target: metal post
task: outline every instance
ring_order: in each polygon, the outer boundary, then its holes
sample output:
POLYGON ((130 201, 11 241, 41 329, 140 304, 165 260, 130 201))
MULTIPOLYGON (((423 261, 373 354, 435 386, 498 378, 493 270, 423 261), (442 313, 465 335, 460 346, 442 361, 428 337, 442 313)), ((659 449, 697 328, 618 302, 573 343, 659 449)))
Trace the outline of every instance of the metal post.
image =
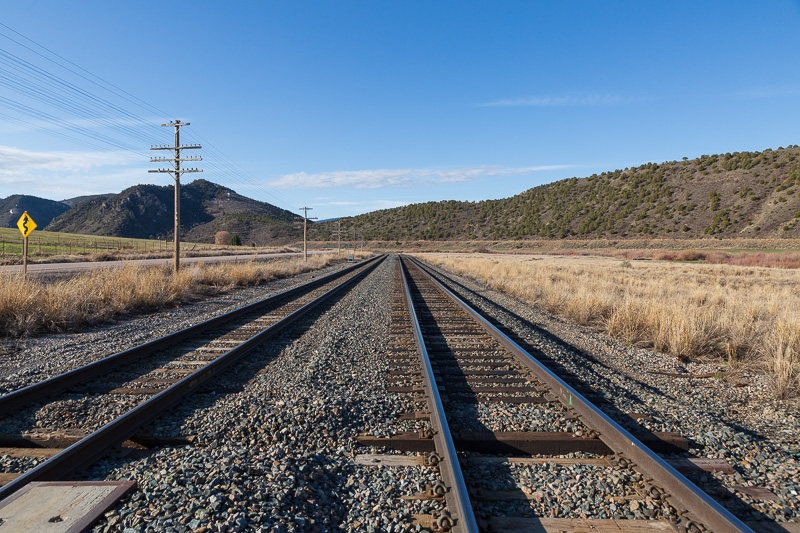
POLYGON ((337 220, 338 226, 337 233, 338 241, 337 252, 337 256, 340 255, 341 245, 341 220, 337 220))
POLYGON ((27 276, 28 242, 28 236, 24 236, 23 247, 23 277, 27 276))

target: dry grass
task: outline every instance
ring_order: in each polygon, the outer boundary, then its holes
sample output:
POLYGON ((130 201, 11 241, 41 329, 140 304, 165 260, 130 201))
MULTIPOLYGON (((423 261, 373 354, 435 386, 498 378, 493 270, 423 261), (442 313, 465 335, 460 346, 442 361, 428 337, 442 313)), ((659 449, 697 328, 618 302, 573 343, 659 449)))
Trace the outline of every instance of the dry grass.
MULTIPOLYGON (((126 248, 84 252, 78 251, 70 252, 63 246, 58 249, 54 248, 40 253, 33 247, 28 259, 29 264, 48 263, 97 262, 118 261, 146 259, 173 258, 173 250, 149 250, 126 248)), ((199 245, 188 243, 181 251, 181 257, 207 257, 241 255, 269 254, 302 251, 302 248, 298 249, 289 247, 263 247, 227 246, 199 245)), ((0 265, 14 265, 22 263, 21 251, 17 250, 14 254, 7 253, 0 257, 0 265)))
POLYGON ((336 260, 336 254, 310 256, 308 261, 295 259, 213 265, 193 264, 186 267, 176 276, 166 267, 144 267, 131 264, 119 269, 101 269, 63 281, 49 282, 29 278, 25 279, 19 274, 0 274, 0 337, 29 335, 45 331, 63 331, 101 322, 125 313, 149 310, 185 302, 203 295, 220 293, 237 286, 253 285, 322 268, 336 260))
POLYGON ((681 262, 694 261, 702 261, 708 264, 722 264, 755 267, 790 268, 800 268, 800 252, 756 252, 744 251, 736 252, 695 250, 691 249, 677 251, 673 250, 647 250, 623 249, 623 250, 581 251, 569 250, 553 252, 548 252, 554 255, 598 255, 636 260, 651 259, 662 261, 677 261, 681 262))
POLYGON ((800 391, 800 271, 726 265, 689 264, 664 261, 631 262, 608 258, 539 256, 425 254, 424 259, 458 273, 474 278, 496 289, 580 323, 601 328, 616 337, 633 343, 651 346, 658 350, 686 359, 704 356, 725 358, 732 366, 758 364, 769 371, 777 396, 782 398, 800 391))
MULTIPOLYGON (((547 251, 573 251, 577 253, 595 253, 599 250, 716 250, 779 251, 800 250, 800 239, 758 238, 714 238, 694 239, 673 237, 669 238, 565 239, 533 239, 504 241, 500 240, 478 240, 424 241, 414 240, 392 241, 370 241, 366 244, 370 249, 378 251, 393 251, 402 250, 419 253, 432 252, 455 252, 466 253, 484 250, 502 253, 539 253, 547 251)), ((313 241, 316 247, 330 247, 336 241, 313 241)))

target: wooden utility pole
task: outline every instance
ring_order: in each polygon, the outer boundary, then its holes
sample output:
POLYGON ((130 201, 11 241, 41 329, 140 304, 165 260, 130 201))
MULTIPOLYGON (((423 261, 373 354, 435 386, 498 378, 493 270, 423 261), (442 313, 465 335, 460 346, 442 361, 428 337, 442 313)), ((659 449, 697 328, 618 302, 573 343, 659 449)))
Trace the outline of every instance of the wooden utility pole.
POLYGON ((304 238, 303 241, 304 260, 307 260, 307 220, 316 220, 316 217, 310 218, 306 215, 308 210, 313 210, 313 208, 307 207, 302 207, 298 209, 305 211, 304 212, 303 235, 304 238))
POLYGON ((337 246, 337 256, 340 255, 341 245, 341 222, 340 218, 337 222, 338 229, 337 230, 338 245, 337 246))
POLYGON ((340 219, 338 220, 337 221, 337 229, 333 230, 333 232, 332 232, 337 238, 338 243, 337 244, 337 255, 340 255, 341 249, 341 243, 342 231, 343 231, 341 227, 341 219, 340 219))
POLYGON ((170 162, 174 164, 174 169, 166 169, 150 170, 149 173, 169 173, 173 176, 175 181, 174 198, 175 210, 174 233, 174 272, 178 273, 180 266, 180 177, 181 173, 202 172, 202 169, 181 169, 180 166, 181 161, 198 161, 202 160, 202 156, 190 157, 181 159, 180 154, 180 150, 185 149, 200 149, 202 145, 194 145, 180 146, 180 127, 190 125, 190 123, 181 123, 178 119, 167 124, 161 124, 162 127, 166 127, 173 126, 175 130, 174 135, 174 146, 151 146, 150 150, 174 150, 174 158, 151 158, 150 162, 170 162))

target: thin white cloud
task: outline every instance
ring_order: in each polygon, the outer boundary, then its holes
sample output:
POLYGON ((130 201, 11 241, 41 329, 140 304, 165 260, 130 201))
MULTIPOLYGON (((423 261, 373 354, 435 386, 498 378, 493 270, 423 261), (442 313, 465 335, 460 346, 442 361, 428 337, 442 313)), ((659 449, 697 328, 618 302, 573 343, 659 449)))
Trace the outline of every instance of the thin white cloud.
POLYGON ((75 172, 112 163, 118 163, 117 155, 110 153, 55 152, 33 152, 5 146, 0 146, 0 175, 11 176, 25 175, 33 170, 75 172))
POLYGON ((372 209, 388 209, 408 205, 412 202, 401 201, 395 200, 378 200, 367 205, 376 206, 372 209))
POLYGON ((537 171, 569 168, 573 165, 555 165, 515 168, 510 168, 494 165, 449 169, 381 169, 311 173, 301 172, 284 175, 268 183, 272 187, 284 189, 293 188, 330 188, 341 187, 359 189, 371 189, 385 187, 403 187, 476 181, 481 181, 485 178, 529 174, 537 171))
POLYGON ((383 209, 404 206, 409 204, 411 202, 396 200, 385 200, 375 199, 377 200, 361 201, 332 201, 316 205, 321 206, 343 207, 350 208, 350 211, 360 211, 367 206, 370 210, 383 209), (357 207, 359 209, 352 209, 357 207))
POLYGON ((502 99, 480 104, 481 107, 507 107, 522 106, 545 107, 580 107, 603 106, 619 104, 629 101, 617 95, 609 94, 585 93, 583 94, 572 94, 560 96, 540 96, 516 98, 502 99))
POLYGON ((772 86, 765 86, 741 90, 733 93, 732 97, 737 100, 754 100, 774 98, 781 98, 797 96, 800 92, 800 85, 776 85, 772 86))
POLYGON ((126 165, 121 161, 120 154, 112 152, 35 152, 0 145, 0 198, 12 194, 26 194, 58 199, 89 194, 112 192, 148 179, 145 169, 126 165))

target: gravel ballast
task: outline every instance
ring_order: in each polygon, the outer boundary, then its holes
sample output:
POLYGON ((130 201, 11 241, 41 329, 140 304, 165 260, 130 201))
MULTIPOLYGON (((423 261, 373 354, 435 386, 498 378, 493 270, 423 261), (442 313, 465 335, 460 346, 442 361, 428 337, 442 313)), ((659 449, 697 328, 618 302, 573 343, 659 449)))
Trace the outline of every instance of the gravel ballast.
POLYGON ((141 316, 118 317, 116 322, 106 325, 77 332, 44 335, 34 338, 0 341, 0 394, 26 386, 185 328, 248 304, 253 303, 311 280, 341 269, 342 265, 333 265, 317 271, 277 280, 259 286, 234 289, 224 294, 141 316))
MULTIPOLYGON (((359 446, 355 440, 360 433, 385 436, 426 426, 420 421, 398 421, 398 415, 416 408, 407 395, 386 392, 391 350, 389 329, 395 258, 390 258, 356 286, 249 354, 242 362, 143 431, 147 434, 193 437, 192 445, 159 448, 143 456, 103 460, 84 473, 87 479, 136 479, 140 489, 106 514, 93 532, 322 531, 413 531, 412 515, 442 511, 441 502, 405 498, 440 480, 437 471, 424 467, 356 466, 354 456, 365 453, 399 453, 359 446)), ((736 470, 734 474, 695 472, 688 476, 712 494, 721 487, 756 486, 769 488, 778 497, 775 502, 757 500, 734 489, 735 498, 721 502, 743 520, 800 521, 800 419, 796 405, 774 401, 764 380, 754 373, 733 380, 676 378, 650 372, 703 373, 719 371, 718 365, 685 364, 672 357, 624 345, 604 335, 567 322, 465 278, 455 276, 450 288, 519 335, 533 352, 538 350, 605 396, 611 403, 599 406, 630 429, 679 432, 691 440, 690 456, 726 458, 736 470), (623 413, 645 413, 651 418, 634 421, 623 413)), ((475 462, 464 467, 466 478, 487 491, 520 491, 528 499, 480 503, 479 510, 487 515, 580 517, 662 518, 668 514, 664 503, 614 495, 634 489, 640 475, 630 470, 577 464, 512 465, 475 462)), ((18 342, 24 349, 0 358, 0 391, 11 390, 258 300, 309 279, 306 274, 80 333, 48 336, 18 342)), ((454 423, 465 429, 484 427, 504 431, 577 431, 582 424, 564 419, 560 405, 540 406, 534 411, 520 404, 478 404, 455 406, 454 423)), ((0 470, 13 471, 35 465, 33 460, 1 456, 0 470)))
POLYGON ((675 431, 688 438, 691 445, 687 456, 725 459, 733 466, 735 474, 696 472, 686 475, 710 494, 718 497, 722 486, 733 491, 735 498, 720 498, 719 502, 743 520, 800 521, 800 412, 797 401, 779 401, 774 398, 765 377, 756 373, 743 373, 735 379, 677 377, 671 374, 686 375, 716 373, 723 377, 725 368, 713 363, 685 363, 672 356, 626 345, 606 335, 557 317, 465 277, 447 273, 448 281, 435 266, 440 281, 462 298, 521 337, 531 353, 540 352, 603 395, 610 403, 597 406, 630 431, 641 427, 654 431, 675 431), (775 501, 755 499, 736 487, 764 487, 776 495, 775 501), (635 422, 625 413, 643 413, 653 419, 635 422))
MULTIPOLYGON (((385 358, 390 293, 385 288, 391 279, 394 262, 389 260, 338 301, 314 313, 248 357, 246 366, 222 376, 218 386, 223 389, 249 381, 239 393, 197 395, 154 424, 152 433, 196 435, 193 446, 162 449, 151 456, 135 461, 111 461, 94 466, 91 478, 137 479, 139 492, 107 515, 94 531, 319 531, 337 529, 368 531, 401 531, 410 529, 410 514, 429 512, 436 503, 401 500, 401 496, 420 491, 439 477, 435 471, 419 467, 386 468, 357 466, 354 462, 356 436, 362 432, 387 433, 395 425, 400 404, 396 394, 387 393, 384 378, 387 366, 385 358)), ((358 452, 378 451, 359 447, 358 452)))

